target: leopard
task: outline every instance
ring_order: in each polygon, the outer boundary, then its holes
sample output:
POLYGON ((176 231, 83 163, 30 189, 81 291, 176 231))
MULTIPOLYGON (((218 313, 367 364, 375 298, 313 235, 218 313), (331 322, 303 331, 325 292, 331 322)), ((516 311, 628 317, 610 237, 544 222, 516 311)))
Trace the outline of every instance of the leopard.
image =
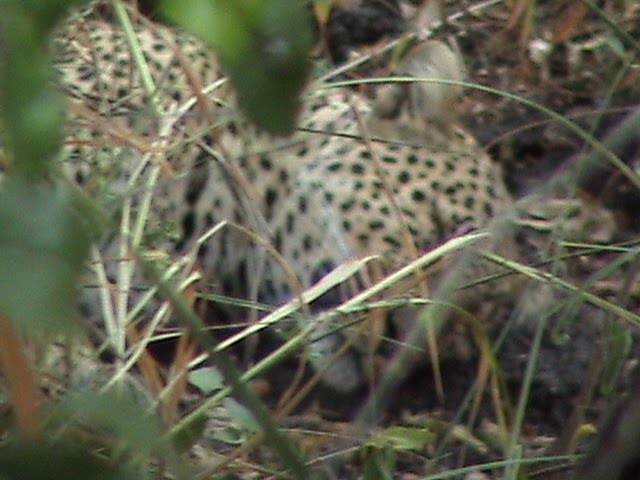
MULTIPOLYGON (((262 132, 244 119, 219 63, 202 42, 185 32, 137 18, 133 29, 144 58, 142 66, 136 65, 129 39, 121 27, 87 10, 76 14, 59 28, 52 43, 55 70, 69 105, 66 142, 59 160, 62 173, 82 187, 106 212, 112 226, 92 250, 90 273, 82 290, 81 311, 91 324, 116 331, 114 322, 147 321, 154 327, 170 318, 159 298, 153 300, 154 286, 135 268, 134 249, 140 246, 145 256, 165 265, 182 288, 199 278, 198 291, 262 301, 274 308, 298 298, 334 269, 356 259, 376 257, 372 267, 359 272, 348 287, 350 296, 372 284, 372 276, 385 276, 412 261, 422 253, 470 229, 486 227, 496 215, 514 203, 501 168, 453 116, 464 72, 459 52, 443 41, 420 42, 392 70, 401 80, 374 85, 367 91, 312 82, 306 94, 297 132, 285 139, 262 132), (455 81, 451 85, 420 81, 425 77, 455 81), (141 68, 149 73, 153 86, 145 86, 141 68)), ((320 380, 338 392, 352 392, 364 384, 360 352, 351 350, 323 372, 320 380)), ((327 355, 344 344, 344 336, 322 331, 309 356, 320 369, 327 355)), ((113 348, 123 356, 127 345, 122 336, 113 348)), ((301 322, 311 322, 315 311, 309 309, 301 322)), ((340 301, 330 297, 324 301, 336 305, 340 301)))

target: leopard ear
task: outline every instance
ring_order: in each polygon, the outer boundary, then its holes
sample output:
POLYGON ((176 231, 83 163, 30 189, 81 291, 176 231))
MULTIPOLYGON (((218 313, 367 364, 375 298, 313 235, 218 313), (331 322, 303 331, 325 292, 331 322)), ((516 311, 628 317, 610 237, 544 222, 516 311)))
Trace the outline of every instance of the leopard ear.
POLYGON ((394 75, 414 77, 419 80, 406 90, 406 104, 409 116, 415 120, 422 120, 429 123, 449 124, 455 120, 459 97, 462 92, 462 86, 442 83, 442 80, 462 81, 465 77, 465 68, 459 49, 452 39, 446 42, 425 39, 431 37, 434 29, 440 27, 444 21, 443 0, 410 0, 416 8, 408 15, 412 18, 410 22, 419 40, 409 48, 404 44, 395 61, 394 75))
POLYGON ((443 23, 444 17, 443 13, 442 0, 423 0, 419 6, 417 6, 412 22, 414 30, 424 34, 426 30, 430 30, 439 26, 443 23))
POLYGON ((391 83, 391 84, 381 86, 376 89, 375 94, 375 98, 373 104, 373 111, 376 116, 382 119, 388 119, 397 118, 401 112, 402 105, 406 100, 408 95, 407 92, 406 84, 391 83))
POLYGON ((460 81, 464 79, 466 70, 459 50, 455 44, 450 45, 442 41, 434 40, 429 40, 416 45, 400 60, 395 68, 395 74, 400 75, 407 75, 419 78, 428 75, 435 79, 450 80, 460 81))
POLYGON ((460 82, 465 78, 465 68, 459 51, 443 42, 431 40, 415 46, 396 68, 396 75, 416 77, 417 81, 410 85, 408 103, 410 115, 428 121, 446 124, 454 121, 462 89, 460 85, 441 82, 451 81, 460 82))

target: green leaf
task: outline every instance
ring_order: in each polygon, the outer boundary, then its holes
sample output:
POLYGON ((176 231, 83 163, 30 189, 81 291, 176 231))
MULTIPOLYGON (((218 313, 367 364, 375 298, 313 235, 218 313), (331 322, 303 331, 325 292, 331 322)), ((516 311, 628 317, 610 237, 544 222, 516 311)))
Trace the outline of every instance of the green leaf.
POLYGON ((64 118, 64 104, 62 95, 54 90, 46 50, 46 34, 38 26, 37 21, 18 7, 10 8, 6 7, 0 8, 0 14, 10 14, 11 22, 2 25, 0 41, 5 42, 5 49, 0 60, 0 111, 4 117, 8 145, 13 155, 15 171, 30 176, 39 176, 48 169, 50 159, 55 155, 62 143, 61 125, 64 118))
POLYGON ((90 391, 73 391, 64 396, 51 408, 49 417, 51 425, 65 427, 72 425, 83 427, 89 427, 93 430, 105 432, 115 435, 119 445, 122 445, 144 455, 148 455, 164 447, 162 437, 162 430, 157 415, 148 412, 148 407, 125 385, 120 385, 121 389, 117 391, 113 390, 100 394, 90 391))
MULTIPOLYGON (((37 0, 5 0, 1 6, 0 12, 15 14, 18 10, 28 16, 33 22, 38 31, 48 33, 66 14, 68 9, 85 3, 89 3, 89 0, 49 0, 45 1, 37 0)), ((4 17, 7 18, 16 18, 14 17, 4 17)))
POLYGON ((243 428, 250 433, 256 433, 261 431, 261 427, 257 422, 255 418, 247 408, 231 398, 226 398, 223 403, 230 416, 243 428))
POLYGON ((293 131, 300 106, 299 97, 307 79, 310 69, 308 54, 313 44, 312 26, 308 4, 300 0, 199 0, 190 2, 188 9, 181 0, 162 0, 161 5, 162 12, 173 21, 199 36, 216 51, 237 92, 240 105, 251 120, 261 127, 275 134, 287 134, 293 131))
POLYGON ((45 443, 26 442, 14 440, 4 444, 0 450, 0 478, 7 479, 34 480, 46 479, 55 480, 125 480, 137 478, 130 470, 120 465, 108 464, 101 459, 87 447, 83 448, 69 442, 45 443))
POLYGON ((380 449, 376 448, 369 448, 365 450, 364 459, 364 467, 363 476, 365 480, 392 480, 394 477, 394 472, 396 471, 397 459, 397 454, 392 448, 384 448, 380 449))
POLYGON ((148 465, 147 461, 151 453, 162 453, 165 460, 177 460, 162 441, 162 430, 155 415, 148 413, 147 408, 125 385, 118 385, 124 387, 117 392, 111 391, 102 394, 86 391, 68 393, 49 406, 47 418, 47 431, 56 431, 48 438, 56 438, 54 442, 35 442, 15 441, 4 444, 0 450, 0 478, 80 480, 89 479, 138 479, 147 478, 148 465), (77 435, 82 431, 91 432, 91 435, 77 435))
POLYGON ((58 21, 62 19, 69 7, 88 2, 85 0, 52 0, 45 2, 33 0, 0 1, 0 112, 4 118, 4 127, 6 131, 6 145, 13 154, 15 170, 24 175, 33 177, 40 176, 48 170, 51 160, 62 144, 62 126, 65 116, 63 95, 54 88, 48 53, 48 35, 58 21))
POLYGON ((247 441, 247 432, 237 427, 231 426, 226 427, 217 429, 213 434, 212 438, 223 443, 236 446, 245 444, 247 441))
POLYGON ((377 448, 389 447, 395 450, 422 450, 429 444, 435 441, 437 435, 432 431, 423 427, 414 427, 392 426, 379 433, 370 439, 368 444, 377 448))
POLYGON ((90 240, 86 227, 77 214, 73 198, 65 187, 37 184, 16 176, 7 180, 0 192, 0 286, 0 311, 19 326, 24 331, 54 332, 69 333, 76 331, 76 283, 83 266, 90 240))
POLYGON ((185 424, 171 436, 171 442, 176 451, 184 453, 189 451, 203 436, 205 432, 208 420, 207 413, 203 412, 185 424))
POLYGON ((199 389, 202 393, 206 395, 210 394, 214 391, 222 389, 224 386, 223 378, 219 370, 213 367, 204 367, 190 372, 189 377, 189 383, 199 389))

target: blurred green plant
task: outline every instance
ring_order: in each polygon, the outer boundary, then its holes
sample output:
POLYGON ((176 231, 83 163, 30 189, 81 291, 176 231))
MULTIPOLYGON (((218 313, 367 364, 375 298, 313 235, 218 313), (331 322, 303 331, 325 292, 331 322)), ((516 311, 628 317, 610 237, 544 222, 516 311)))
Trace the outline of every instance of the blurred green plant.
MULTIPOLYGON (((23 338, 50 338, 80 332, 76 310, 77 282, 83 268, 91 238, 87 222, 79 212, 83 209, 79 198, 68 184, 53 181, 54 160, 62 144, 62 127, 65 114, 63 97, 53 84, 48 55, 48 38, 55 25, 63 18, 68 8, 83 2, 76 0, 46 2, 26 1, 9 1, 0 4, 0 107, 4 161, 0 175, 0 324, 3 347, 0 352, 0 362, 7 384, 16 419, 15 433, 7 437, 0 451, 0 476, 4 478, 101 478, 127 478, 125 471, 90 454, 89 445, 58 435, 60 430, 51 423, 54 417, 41 415, 42 403, 24 348, 23 338)), ((79 412, 78 405, 84 405, 86 411, 102 414, 103 422, 110 430, 125 418, 122 411, 98 410, 95 397, 81 398, 72 409, 73 416, 79 412)), ((139 405, 136 410, 128 409, 127 413, 140 421, 147 416, 139 405)), ((74 425, 69 411, 58 424, 74 425)), ((61 408, 68 402, 60 398, 56 408, 61 408)), ((113 398, 99 404, 115 405, 113 398)), ((159 435, 155 433, 145 440, 151 441, 159 435)))
POLYGON ((300 109, 300 94, 308 77, 311 65, 308 54, 313 45, 313 31, 308 3, 301 0, 192 0, 188 9, 181 0, 161 0, 161 9, 166 17, 200 37, 215 50, 237 93, 240 105, 251 120, 264 129, 277 134, 287 134, 293 131, 297 114, 300 109))
POLYGON ((51 171, 52 162, 62 143, 62 127, 64 115, 64 99, 52 83, 47 52, 47 40, 49 33, 68 8, 82 2, 70 0, 51 2, 5 2, 0 7, 0 109, 7 150, 12 161, 8 167, 12 175, 5 179, 0 197, 0 313, 12 320, 21 328, 28 325, 54 332, 68 332, 75 310, 74 299, 77 278, 81 272, 90 241, 89 233, 77 212, 80 208, 67 188, 44 181, 44 177, 51 171))

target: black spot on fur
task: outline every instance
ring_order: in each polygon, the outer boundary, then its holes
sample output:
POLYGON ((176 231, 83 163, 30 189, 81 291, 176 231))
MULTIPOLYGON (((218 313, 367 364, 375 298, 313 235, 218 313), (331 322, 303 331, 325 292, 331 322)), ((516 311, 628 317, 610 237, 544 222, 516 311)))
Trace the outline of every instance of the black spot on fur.
POLYGON ((416 202, 421 202, 425 201, 426 197, 424 192, 420 190, 414 190, 411 195, 412 200, 416 202))
POLYGON ((334 153, 336 157, 342 157, 348 154, 351 150, 351 146, 349 145, 344 145, 337 149, 334 153))
POLYGON ((278 198, 278 192, 274 189, 269 187, 266 191, 265 198, 265 202, 268 210, 272 210, 274 205, 278 198))
POLYGON ((182 219, 182 236, 176 246, 177 249, 180 250, 185 247, 185 245, 192 236, 195 230, 196 219, 193 211, 189 211, 182 219))
POLYGON ((286 219, 286 232, 289 234, 293 234, 294 230, 295 218, 294 214, 290 213, 288 213, 286 219))
POLYGON ((260 166, 263 170, 268 171, 272 170, 273 165, 271 160, 268 156, 264 155, 262 155, 259 160, 260 166))
POLYGON ((355 203, 355 199, 351 198, 347 200, 346 200, 340 204, 340 207, 343 212, 347 212, 352 208, 355 203))
POLYGON ((308 235, 305 235, 302 242, 303 248, 305 252, 309 252, 312 250, 313 246, 312 238, 308 235))
POLYGON ((491 217, 492 215, 493 217, 493 206, 489 202, 485 203, 484 210, 487 216, 491 217))
POLYGON ((385 225, 384 222, 383 222, 379 220, 373 220, 369 222, 369 228, 373 231, 378 231, 384 228, 385 225))
POLYGON ((208 170, 202 165, 197 163, 196 166, 189 175, 188 184, 185 195, 185 200, 189 206, 195 205, 199 199, 201 194, 205 187, 208 179, 208 170))
POLYGON ((303 214, 307 212, 308 208, 307 200, 306 197, 302 196, 298 198, 298 211, 303 214))
POLYGON ((363 165, 359 163, 354 163, 353 165, 352 163, 351 169, 352 173, 357 175, 361 175, 364 173, 365 169, 363 165))
POLYGON ((402 247, 402 245, 400 241, 396 238, 391 236, 386 235, 383 237, 383 241, 388 244, 392 247, 397 249, 402 247))
POLYGON ((273 239, 274 247, 278 252, 282 252, 282 236, 280 231, 277 231, 274 236, 274 241, 273 239))

